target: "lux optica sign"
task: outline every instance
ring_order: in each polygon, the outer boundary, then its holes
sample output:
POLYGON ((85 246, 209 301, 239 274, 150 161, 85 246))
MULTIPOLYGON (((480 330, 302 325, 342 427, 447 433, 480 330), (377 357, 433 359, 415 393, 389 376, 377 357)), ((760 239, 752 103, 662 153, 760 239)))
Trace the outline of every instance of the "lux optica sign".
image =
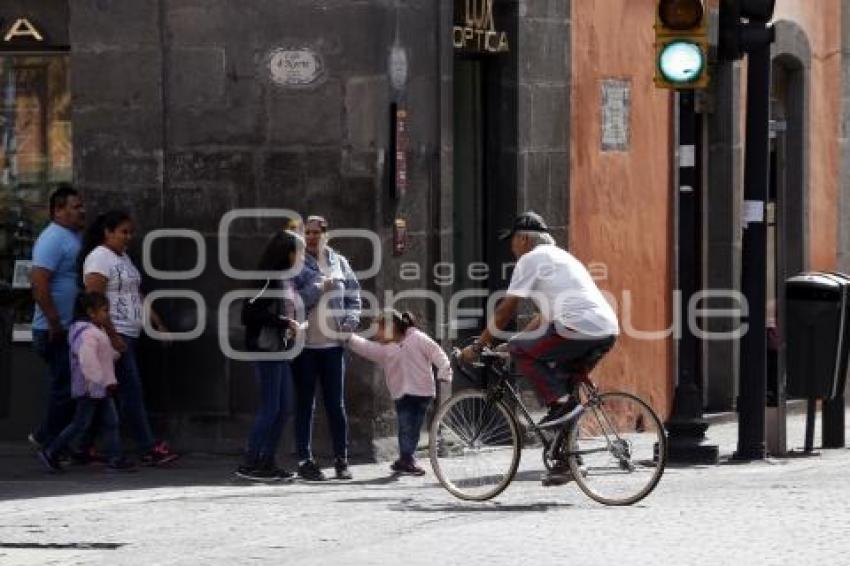
POLYGON ((34 40, 40 42, 44 40, 43 34, 26 18, 19 18, 12 23, 3 35, 3 42, 10 43, 15 40, 24 39, 34 40))
POLYGON ((464 0, 464 14, 463 21, 456 24, 453 29, 453 44, 456 49, 492 53, 503 53, 509 51, 509 45, 506 32, 496 30, 493 12, 493 0, 464 0))

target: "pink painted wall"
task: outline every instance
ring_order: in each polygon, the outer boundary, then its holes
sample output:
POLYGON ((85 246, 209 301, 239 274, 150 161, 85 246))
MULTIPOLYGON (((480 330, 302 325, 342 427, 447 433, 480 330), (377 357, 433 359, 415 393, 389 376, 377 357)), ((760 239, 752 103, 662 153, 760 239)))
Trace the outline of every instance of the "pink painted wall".
MULTIPOLYGON (((670 203, 671 95, 653 85, 654 0, 582 0, 572 2, 572 82, 570 242, 571 252, 586 263, 605 264, 609 276, 598 283, 617 300, 621 324, 646 331, 667 329, 671 323, 671 207, 670 203), (622 153, 601 151, 601 81, 608 78, 624 79, 631 82, 630 148, 622 153), (626 296, 631 295, 631 312, 623 308, 626 296)), ((614 351, 599 367, 596 376, 604 386, 623 388, 648 399, 666 417, 672 400, 671 339, 641 340, 623 335, 614 351)))

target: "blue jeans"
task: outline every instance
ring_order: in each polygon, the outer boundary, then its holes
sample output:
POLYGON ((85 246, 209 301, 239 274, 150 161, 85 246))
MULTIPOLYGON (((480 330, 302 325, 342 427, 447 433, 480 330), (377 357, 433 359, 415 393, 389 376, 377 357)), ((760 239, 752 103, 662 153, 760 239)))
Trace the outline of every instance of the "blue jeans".
POLYGON ((284 426, 292 412, 292 374, 289 362, 283 361, 259 361, 254 364, 255 373, 260 384, 260 403, 253 427, 249 436, 246 459, 252 462, 261 461, 268 461, 273 462, 284 426))
POLYGON ((48 363, 48 391, 45 415, 43 421, 34 433, 36 440, 45 446, 54 440, 73 419, 75 412, 75 402, 71 397, 69 349, 67 340, 64 336, 52 342, 48 338, 48 330, 33 330, 33 349, 48 363))
POLYGON ((421 429, 429 406, 432 400, 431 396, 423 396, 405 395, 395 401, 398 424, 398 440, 400 459, 408 462, 412 461, 420 438, 421 429))
POLYGON ((294 361, 294 381, 296 397, 296 449, 299 462, 312 458, 311 442, 315 405, 316 382, 320 382, 323 395, 324 405, 329 423, 335 458, 347 459, 347 419, 344 401, 344 378, 345 370, 344 349, 340 347, 319 349, 305 349, 294 361))
POLYGON ((85 436, 93 435, 99 432, 103 434, 104 440, 105 454, 109 462, 119 461, 121 457, 121 451, 118 416, 113 399, 109 397, 99 399, 84 397, 76 400, 76 408, 73 420, 46 449, 47 453, 53 458, 64 449, 85 436), (98 429, 91 429, 96 416, 98 419, 98 429))
POLYGON ((122 422, 128 427, 130 434, 136 442, 137 448, 140 453, 150 452, 155 443, 145 406, 140 373, 137 362, 136 353, 138 338, 120 335, 127 345, 127 349, 117 361, 115 367, 118 386, 118 396, 119 406, 122 422))

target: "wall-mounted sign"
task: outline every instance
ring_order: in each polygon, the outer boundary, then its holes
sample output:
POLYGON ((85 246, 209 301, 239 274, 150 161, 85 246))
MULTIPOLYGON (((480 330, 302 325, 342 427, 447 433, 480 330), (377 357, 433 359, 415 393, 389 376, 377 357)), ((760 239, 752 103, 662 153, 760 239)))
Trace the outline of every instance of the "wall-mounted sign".
POLYGON ((404 48, 397 45, 392 47, 389 59, 389 70, 390 82, 394 89, 400 91, 404 89, 407 84, 409 69, 407 54, 404 48))
POLYGON ((607 79, 602 81, 601 102, 601 150, 605 152, 621 151, 628 151, 630 143, 630 126, 631 86, 629 81, 617 79, 607 79))
POLYGON ((312 86, 320 82, 324 75, 324 66, 320 55, 311 49, 303 48, 299 49, 277 49, 272 51, 267 58, 270 77, 275 84, 286 87, 295 88, 312 86))
POLYGON ((456 24, 453 29, 453 42, 455 49, 463 51, 487 53, 504 53, 509 51, 509 45, 507 33, 496 29, 493 11, 493 0, 456 0, 456 24))
POLYGON ((407 246, 407 223, 405 219, 401 218, 396 218, 393 227, 393 255, 398 256, 403 255, 407 246))
POLYGON ((44 36, 34 24, 29 20, 25 18, 18 18, 18 19, 10 21, 8 26, 3 25, 3 43, 11 43, 24 41, 33 42, 44 42, 44 36))
POLYGON ((395 157, 395 197, 399 198, 405 195, 408 185, 408 178, 407 155, 409 142, 408 131, 408 114, 406 110, 397 108, 395 112, 395 130, 394 135, 395 157))

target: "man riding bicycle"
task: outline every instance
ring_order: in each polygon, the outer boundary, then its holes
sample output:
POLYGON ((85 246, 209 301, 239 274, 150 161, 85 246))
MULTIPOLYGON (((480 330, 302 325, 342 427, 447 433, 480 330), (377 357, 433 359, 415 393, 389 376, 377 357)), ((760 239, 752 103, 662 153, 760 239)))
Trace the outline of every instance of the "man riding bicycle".
POLYGON ((576 395, 570 395, 568 380, 559 375, 557 365, 582 358, 591 352, 610 349, 619 333, 616 315, 581 262, 565 250, 556 246, 547 226, 540 215, 530 211, 517 216, 511 229, 499 236, 503 240, 511 239, 511 250, 517 261, 505 298, 500 302, 482 334, 474 343, 462 351, 464 361, 472 361, 494 341, 491 329, 503 330, 513 318, 521 298, 532 298, 539 313, 508 342, 508 348, 519 371, 530 380, 549 410, 539 424, 540 428, 552 428, 568 422, 581 411, 576 395))

